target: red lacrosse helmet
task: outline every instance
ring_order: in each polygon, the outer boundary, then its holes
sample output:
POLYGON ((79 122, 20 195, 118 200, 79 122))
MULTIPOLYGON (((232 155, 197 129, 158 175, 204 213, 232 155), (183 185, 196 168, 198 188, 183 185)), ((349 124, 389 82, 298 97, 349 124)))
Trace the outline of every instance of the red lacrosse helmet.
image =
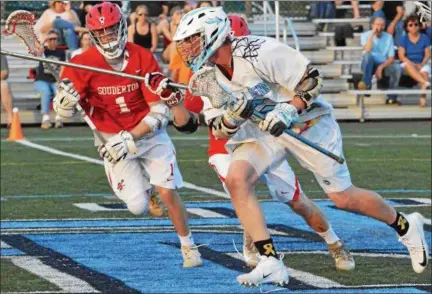
POLYGON ((233 36, 237 37, 242 36, 246 36, 250 34, 251 34, 251 32, 245 19, 238 15, 232 14, 234 15, 229 15, 228 18, 231 24, 231 32, 233 36))
POLYGON ((127 27, 126 20, 119 6, 110 2, 103 2, 94 6, 93 6, 86 16, 86 25, 89 30, 92 39, 96 45, 98 51, 108 59, 113 59, 119 57, 124 51, 127 40, 127 27))

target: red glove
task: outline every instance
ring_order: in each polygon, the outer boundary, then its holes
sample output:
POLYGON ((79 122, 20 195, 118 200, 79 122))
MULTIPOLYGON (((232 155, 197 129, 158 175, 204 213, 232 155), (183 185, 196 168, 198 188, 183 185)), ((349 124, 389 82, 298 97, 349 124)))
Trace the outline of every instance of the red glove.
POLYGON ((148 87, 151 92, 157 95, 170 107, 178 105, 183 99, 183 93, 179 90, 168 86, 171 81, 168 77, 159 72, 155 72, 153 73, 147 73, 145 76, 145 81, 146 87, 148 87))

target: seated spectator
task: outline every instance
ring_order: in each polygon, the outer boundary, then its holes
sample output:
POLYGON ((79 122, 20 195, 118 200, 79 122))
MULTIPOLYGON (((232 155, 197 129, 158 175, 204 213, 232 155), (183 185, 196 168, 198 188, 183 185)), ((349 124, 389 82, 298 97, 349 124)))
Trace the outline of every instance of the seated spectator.
MULTIPOLYGON (((398 87, 401 73, 399 65, 394 60, 394 54, 395 54, 393 38, 390 34, 384 32, 385 21, 382 17, 378 17, 373 20, 372 26, 372 30, 366 32, 361 35, 361 44, 364 49, 361 63, 361 67, 363 74, 363 79, 359 84, 358 88, 362 90, 371 89, 372 77, 375 72, 376 79, 381 80, 384 75, 389 77, 389 89, 395 89, 398 87)), ((386 104, 397 103, 397 95, 388 95, 386 104)))
POLYGON ((196 7, 197 8, 210 7, 214 6, 212 2, 213 1, 200 1, 196 7))
POLYGON ((162 55, 162 60, 169 63, 172 54, 172 50, 175 50, 175 46, 172 42, 173 37, 182 18, 184 14, 183 9, 179 6, 173 6, 170 11, 170 15, 171 19, 170 22, 166 19, 162 20, 157 27, 158 34, 162 34, 164 38, 164 51, 162 55))
POLYGON ((77 15, 71 7, 70 1, 51 1, 49 9, 45 10, 39 19, 36 23, 34 29, 40 40, 45 40, 45 35, 52 28, 56 29, 63 34, 67 46, 70 50, 74 50, 78 49, 78 40, 76 32, 87 32, 88 30, 80 26, 81 25, 77 15))
POLYGON ((77 55, 81 54, 85 52, 94 46, 94 45, 89 33, 87 32, 80 34, 79 42, 80 46, 80 48, 76 50, 71 53, 71 58, 75 57, 77 55))
MULTIPOLYGON (((335 46, 346 46, 346 38, 354 38, 354 30, 360 32, 364 31, 362 26, 356 26, 355 30, 352 25, 348 23, 335 23, 334 26, 335 38, 334 36, 335 46)), ((353 18, 360 18, 360 14, 359 10, 358 1, 335 1, 335 5, 336 7, 350 3, 352 8, 353 18)), ((341 19, 346 18, 347 9, 337 9, 335 15, 336 18, 341 19)))
POLYGON ((136 12, 136 21, 128 27, 128 41, 136 44, 151 51, 153 53, 156 51, 158 43, 158 36, 156 26, 149 22, 148 17, 148 10, 145 5, 141 5, 136 8, 135 14, 136 12))
MULTIPOLYGON (((431 52, 430 48, 431 44, 430 40, 426 34, 420 33, 420 23, 418 17, 414 15, 411 15, 405 20, 404 27, 407 34, 403 36, 399 43, 398 51, 399 59, 401 62, 401 66, 410 77, 419 83, 421 88, 425 89, 430 86, 429 79, 431 72, 431 67, 429 63, 431 52)), ((426 96, 422 95, 420 99, 420 105, 425 108, 426 105, 426 96)))
POLYGON ((375 1, 372 6, 373 12, 371 19, 375 19, 376 17, 380 17, 386 20, 385 26, 387 33, 393 36, 396 42, 401 38, 404 32, 403 27, 403 22, 402 18, 403 18, 405 12, 404 5, 404 1, 375 1))
MULTIPOLYGON (((48 129, 52 127, 52 124, 50 118, 50 110, 51 102, 56 92, 56 80, 45 63, 39 62, 36 72, 36 76, 34 85, 36 92, 40 93, 41 97, 41 108, 42 120, 41 129, 48 129)), ((65 59, 65 51, 63 50, 57 49, 57 34, 55 30, 50 30, 44 43, 44 53, 46 58, 54 59, 64 61, 65 59)), ((56 115, 55 122, 55 127, 58 128, 64 127, 60 116, 56 115)), ((59 71, 60 67, 56 65, 51 65, 58 73, 59 71)))
POLYGON ((1 74, 0 78, 1 82, 1 101, 5 110, 7 114, 7 127, 9 128, 11 124, 13 115, 12 104, 12 97, 10 89, 7 80, 9 73, 8 65, 7 60, 5 55, 1 55, 1 74))

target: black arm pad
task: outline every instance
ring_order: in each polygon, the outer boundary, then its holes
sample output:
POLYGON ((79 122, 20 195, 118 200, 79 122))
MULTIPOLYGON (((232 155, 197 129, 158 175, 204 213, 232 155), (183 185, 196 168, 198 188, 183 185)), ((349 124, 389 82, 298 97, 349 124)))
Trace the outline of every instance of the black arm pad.
POLYGON ((188 134, 194 133, 198 128, 199 125, 198 120, 196 116, 191 114, 191 115, 188 121, 185 125, 181 126, 177 126, 175 123, 173 124, 177 131, 188 134))

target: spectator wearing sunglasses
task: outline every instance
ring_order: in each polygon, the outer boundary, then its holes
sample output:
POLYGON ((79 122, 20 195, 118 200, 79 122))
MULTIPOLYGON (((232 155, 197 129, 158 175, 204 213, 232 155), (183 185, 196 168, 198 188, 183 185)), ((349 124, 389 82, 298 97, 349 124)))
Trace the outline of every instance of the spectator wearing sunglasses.
POLYGON ((148 17, 148 9, 145 5, 141 5, 136 8, 135 13, 136 14, 135 23, 131 24, 128 28, 128 41, 136 44, 151 51, 153 54, 156 50, 158 45, 158 38, 156 26, 149 22, 148 17))
MULTIPOLYGON (((36 91, 41 95, 41 110, 42 120, 41 129, 48 129, 52 127, 52 123, 50 119, 50 110, 51 102, 56 93, 56 80, 45 63, 40 62, 36 70, 36 74, 34 86, 36 91)), ((57 49, 57 42, 58 36, 56 30, 50 29, 44 42, 44 53, 46 58, 57 60, 65 61, 65 51, 63 50, 57 49)), ((55 119, 55 128, 60 128, 64 126, 60 116, 57 115, 55 119)), ((60 72, 60 66, 56 65, 50 65, 56 72, 60 72)))
MULTIPOLYGON (((401 62, 401 66, 404 70, 411 78, 418 82, 422 89, 426 89, 431 86, 429 80, 431 72, 430 60, 431 52, 430 45, 431 47, 431 42, 427 35, 420 32, 420 23, 418 17, 415 15, 411 15, 404 21, 404 28, 406 32, 406 35, 402 36, 399 42, 398 55, 401 62)), ((420 99, 420 106, 425 107, 426 105, 426 96, 422 95, 420 99)))

